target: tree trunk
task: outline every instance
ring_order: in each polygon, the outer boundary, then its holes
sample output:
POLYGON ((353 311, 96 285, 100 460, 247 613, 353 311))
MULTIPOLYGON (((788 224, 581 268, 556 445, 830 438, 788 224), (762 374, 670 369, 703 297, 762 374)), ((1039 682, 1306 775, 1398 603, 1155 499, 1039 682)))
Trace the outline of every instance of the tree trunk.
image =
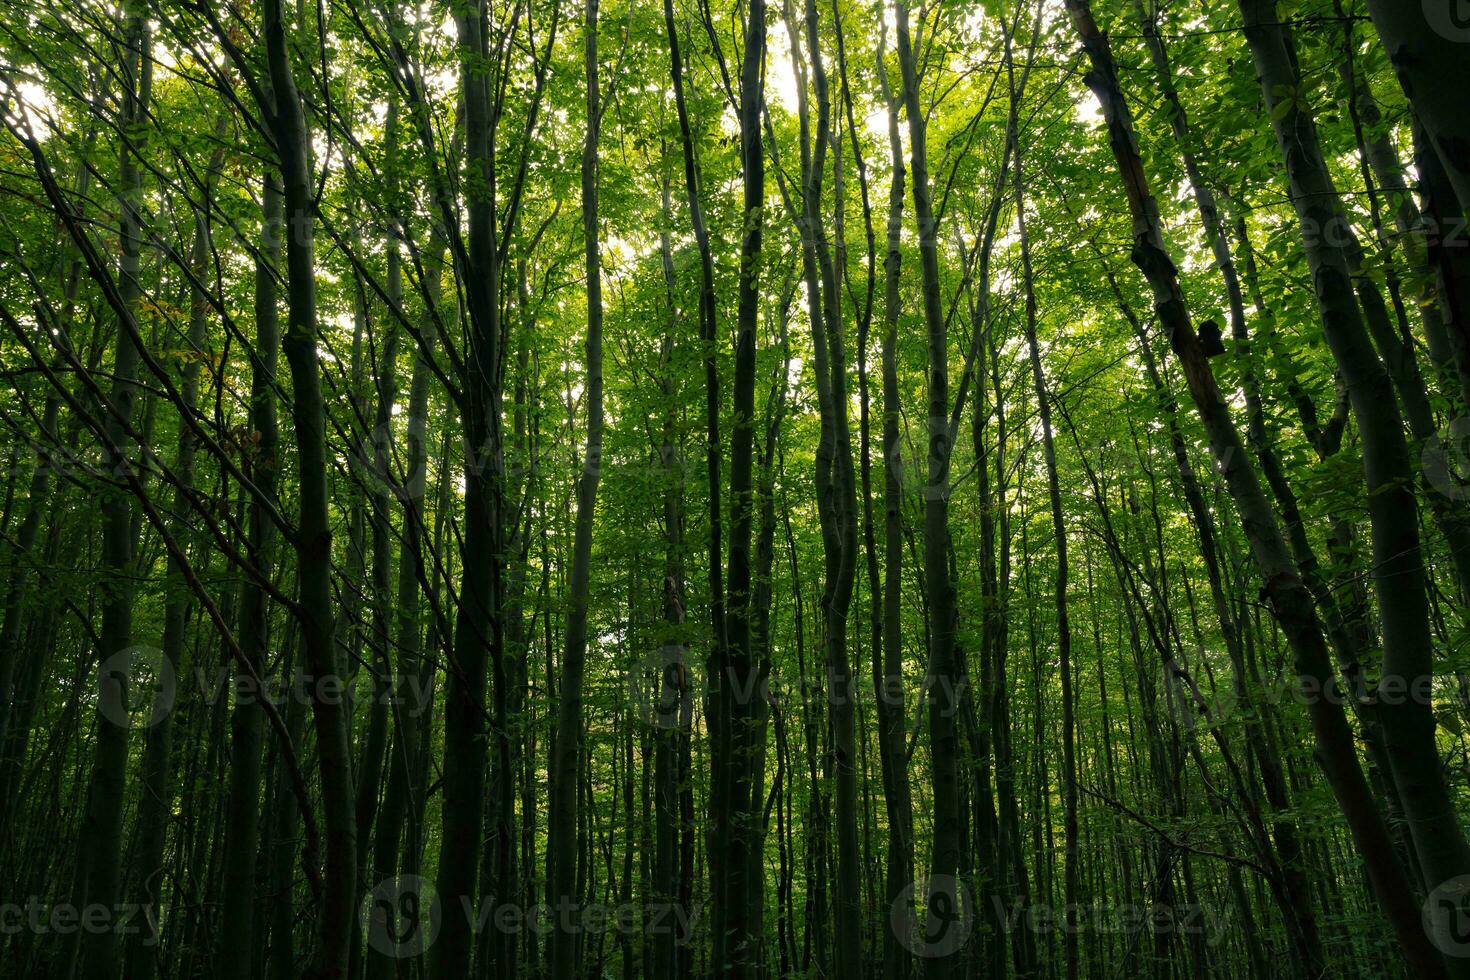
POLYGON ((884 542, 882 601, 882 648, 873 650, 879 752, 889 833, 886 863, 883 913, 887 919, 884 930, 883 980, 909 980, 912 956, 892 923, 896 908, 914 880, 914 840, 913 809, 904 741, 906 732, 903 661, 902 600, 903 578, 903 465, 900 423, 902 400, 897 370, 902 250, 901 244, 905 173, 899 125, 899 104, 892 94, 882 53, 887 35, 886 26, 880 36, 878 75, 887 109, 888 143, 892 175, 887 215, 884 272, 883 334, 881 339, 884 542))
POLYGON ((937 234, 928 169, 925 107, 921 103, 915 47, 910 37, 909 10, 906 0, 896 0, 897 50, 910 137, 911 180, 919 239, 921 282, 928 351, 927 471, 924 492, 924 581, 928 599, 929 655, 927 700, 929 719, 934 815, 933 846, 925 897, 926 915, 922 934, 931 945, 925 971, 930 980, 946 980, 958 974, 959 948, 948 935, 955 909, 969 900, 959 877, 962 837, 958 766, 959 749, 956 720, 961 672, 957 664, 955 596, 949 568, 948 498, 951 449, 947 325, 942 306, 937 234))
POLYGON ((1403 3, 1390 0, 1368 0, 1367 8, 1416 117, 1423 126, 1446 171, 1460 206, 1452 212, 1462 217, 1470 208, 1470 110, 1463 97, 1453 94, 1470 90, 1470 61, 1465 58, 1464 44, 1468 38, 1466 26, 1457 15, 1458 6, 1446 3, 1403 3))
MULTIPOLYGON (((274 105, 260 106, 269 119, 280 159, 287 238, 286 247, 288 318, 281 346, 292 376, 292 415, 299 475, 299 511, 293 541, 297 562, 304 661, 309 678, 321 690, 341 690, 340 670, 335 652, 331 590, 331 528, 328 507, 324 413, 318 357, 313 204, 309 158, 310 137, 292 69, 281 0, 263 0, 263 29, 274 105)), ((357 845, 347 713, 340 698, 325 696, 312 699, 313 726, 316 736, 326 840, 324 891, 318 921, 321 942, 311 971, 325 980, 337 980, 347 975, 353 926, 357 845)))
POLYGON ((551 795, 549 839, 552 867, 550 887, 556 926, 551 935, 551 967, 553 976, 582 976, 576 955, 581 928, 575 917, 580 906, 575 885, 576 828, 579 809, 576 784, 582 761, 582 695, 591 571, 593 522, 602 463, 602 311, 600 233, 598 210, 598 142, 601 110, 598 80, 598 0, 586 0, 584 31, 586 95, 586 130, 581 167, 582 214, 587 301, 585 352, 587 422, 585 458, 577 487, 577 510, 568 601, 567 627, 561 669, 556 736, 550 773, 551 795))
POLYGON ((1283 538, 1196 336, 1173 263, 1168 255, 1157 208, 1133 133, 1131 112, 1119 88, 1116 69, 1106 36, 1098 30, 1086 0, 1068 0, 1066 6, 1092 66, 1085 80, 1101 103, 1112 149, 1123 183, 1136 231, 1132 258, 1152 288, 1156 312, 1184 372, 1189 391, 1209 437, 1212 451, 1237 510, 1273 612, 1287 639, 1299 678, 1317 693, 1307 699, 1318 757, 1363 854, 1379 900, 1396 933, 1407 960, 1425 976, 1444 976, 1444 967, 1420 927, 1417 905, 1401 868, 1394 862, 1389 835, 1358 764, 1355 747, 1339 702, 1321 693, 1333 689, 1334 677, 1311 598, 1293 567, 1283 538))
POLYGON ((1079 964, 1077 910, 1080 854, 1078 836, 1074 701, 1071 668, 1071 633, 1067 602, 1068 572, 1067 538, 1053 436, 1050 398, 1040 355, 1036 329, 1036 303, 1025 211, 1022 155, 1018 144, 1014 149, 1013 184, 1023 276, 1026 336, 1034 391, 1037 400, 1057 565, 1054 593, 1061 702, 1064 829, 1064 947, 1066 980, 1078 980, 1079 964))
MULTIPOLYGON (((111 577, 101 585, 102 603, 95 747, 78 856, 82 891, 76 895, 77 910, 99 905, 111 911, 118 905, 123 862, 122 829, 129 755, 129 672, 133 656, 134 552, 137 536, 129 491, 112 487, 102 502, 102 562, 111 577)), ((139 139, 148 114, 152 75, 151 34, 146 11, 132 7, 125 15, 123 47, 124 75, 123 109, 124 133, 119 177, 121 214, 118 296, 127 317, 135 320, 142 301, 141 271, 143 184, 139 139)), ((113 383, 109 398, 114 411, 105 422, 108 443, 125 455, 134 411, 140 353, 134 325, 118 321, 113 383)), ((118 970, 118 944, 113 929, 85 930, 80 934, 82 971, 87 976, 112 977, 118 970)), ((115 475, 131 470, 133 463, 124 455, 107 461, 115 475)))
MULTIPOLYGON (((1399 793, 1429 889, 1470 872, 1470 851, 1440 768, 1431 699, 1433 668, 1424 570, 1413 485, 1413 468, 1389 374, 1374 352, 1353 294, 1348 251, 1329 247, 1334 229, 1353 241, 1317 139, 1315 122, 1298 99, 1283 100, 1281 92, 1295 91, 1299 80, 1279 21, 1275 0, 1240 0, 1246 36, 1291 183, 1291 197, 1300 222, 1326 340, 1347 386, 1362 448, 1373 534, 1373 577, 1382 627, 1383 655, 1377 711, 1399 793)), ((1450 962, 1453 971, 1470 977, 1470 961, 1450 962)))

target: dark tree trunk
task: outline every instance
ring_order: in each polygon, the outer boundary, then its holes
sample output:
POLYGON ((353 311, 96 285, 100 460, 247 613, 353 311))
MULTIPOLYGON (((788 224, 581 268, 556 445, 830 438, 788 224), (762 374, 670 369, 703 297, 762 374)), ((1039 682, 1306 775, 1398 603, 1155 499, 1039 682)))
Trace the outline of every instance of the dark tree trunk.
MULTIPOLYGON (((297 615, 301 622, 305 666, 312 683, 340 691, 341 673, 335 651, 331 589, 331 528, 329 516, 324 412, 318 356, 313 203, 309 157, 310 137, 292 69, 281 0, 263 0, 263 26, 271 88, 275 104, 259 107, 270 119, 281 167, 286 235, 287 326, 281 345, 292 377, 292 415, 299 475, 298 515, 293 537, 300 594, 297 615)), ((318 914, 320 942, 311 972, 328 980, 347 976, 356 900, 357 844, 347 712, 340 698, 315 697, 311 706, 316 738, 326 840, 326 863, 322 904, 318 914)))
MULTIPOLYGON (((1150 284, 1159 320, 1185 374, 1188 389, 1209 437, 1212 451, 1237 510, 1271 606, 1291 648, 1298 676, 1320 693, 1332 689, 1335 679, 1312 601, 1290 559, 1283 536, 1258 481, 1193 328, 1175 267, 1168 255, 1159 216, 1133 133, 1131 112, 1119 88, 1116 69, 1106 36, 1098 30, 1086 0, 1068 0, 1067 8, 1092 66, 1085 80, 1099 99, 1136 231, 1132 258, 1150 284)), ((1378 899, 1394 928, 1406 959, 1427 976, 1443 976, 1444 967, 1419 925, 1417 905, 1401 868, 1394 861, 1390 838, 1358 762, 1350 730, 1337 699, 1319 695, 1307 699, 1319 759, 1368 865, 1378 899)))
MULTIPOLYGON (((1280 94, 1299 83, 1274 0, 1240 0, 1246 36, 1284 160, 1312 274, 1324 335, 1346 384, 1362 447, 1372 525, 1373 575, 1382 629, 1383 655, 1377 711, 1395 780, 1429 889, 1470 872, 1470 851, 1440 767, 1430 695, 1433 671, 1425 576, 1414 487, 1414 471, 1390 377, 1374 351, 1354 296, 1348 250, 1330 247, 1336 230, 1351 247, 1353 240, 1319 145, 1314 120, 1299 100, 1283 101, 1280 94)), ((1452 971, 1470 976, 1470 961, 1451 962, 1452 971)))

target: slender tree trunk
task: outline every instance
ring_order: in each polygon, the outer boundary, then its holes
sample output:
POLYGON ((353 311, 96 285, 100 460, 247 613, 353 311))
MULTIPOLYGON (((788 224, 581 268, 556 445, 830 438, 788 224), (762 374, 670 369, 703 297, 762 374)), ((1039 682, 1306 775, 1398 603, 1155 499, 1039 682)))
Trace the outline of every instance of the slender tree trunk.
MULTIPOLYGON (((421 761, 419 730, 431 707, 432 688, 426 683, 414 683, 423 677, 425 663, 433 666, 421 647, 420 577, 427 574, 424 540, 424 502, 427 486, 427 419, 431 374, 428 358, 432 356, 441 295, 445 244, 442 228, 436 221, 423 261, 425 308, 419 322, 424 345, 414 361, 407 412, 407 441, 403 480, 397 485, 403 501, 403 538, 399 558, 393 647, 396 653, 393 740, 388 762, 388 778, 374 843, 374 884, 391 879, 413 862, 407 857, 400 862, 401 847, 413 848, 417 833, 405 833, 405 823, 413 805, 415 768, 421 761)), ((370 944, 367 954, 368 980, 386 980, 395 970, 395 961, 370 944)))
POLYGON ((924 492, 924 582, 928 598, 929 658, 927 691, 934 812, 930 874, 926 886, 924 935, 933 945, 925 969, 930 980, 946 980, 957 975, 960 959, 955 943, 945 941, 953 910, 969 898, 958 878, 962 841, 958 764, 959 751, 956 718, 961 671, 957 668, 955 596, 949 568, 948 498, 951 450, 947 326, 942 306, 936 219, 933 211, 927 152, 926 110, 921 101, 915 44, 911 36, 907 0, 896 0, 897 51, 910 138, 911 181, 919 239, 921 282, 928 350, 927 471, 924 492))
MULTIPOLYGON (((231 713, 229 803, 226 815, 224 885, 214 967, 221 977, 248 978, 252 963, 238 951, 251 947, 259 829, 260 770, 264 716, 261 699, 269 694, 254 688, 254 678, 265 676, 269 637, 270 604, 263 588, 248 572, 242 575, 239 592, 239 644, 250 668, 243 666, 234 674, 239 696, 231 713)), ((279 269, 285 228, 281 187, 275 173, 267 173, 262 183, 262 230, 255 276, 256 337, 252 359, 250 423, 257 453, 247 471, 261 494, 252 500, 247 534, 249 550, 255 555, 256 574, 267 581, 272 576, 275 527, 264 508, 275 495, 279 472, 276 396, 278 353, 281 346, 276 278, 279 269)))
POLYGON ((1071 668, 1071 635, 1067 594, 1069 569, 1066 525, 1063 513, 1051 418, 1051 405, 1036 332, 1037 309, 1025 212, 1022 155, 1018 144, 1014 149, 1013 184, 1023 275, 1026 339, 1040 423, 1057 565, 1054 591, 1061 700, 1064 831, 1064 951, 1066 980, 1076 980, 1079 970, 1077 909, 1080 853, 1078 835, 1074 697, 1071 668))
MULTIPOLYGON (((815 0, 806 0, 804 21, 817 121, 813 144, 806 98, 806 72, 798 49, 796 57, 801 135, 802 209, 798 219, 813 347, 813 362, 821 430, 815 456, 815 485, 824 556, 823 616, 829 703, 835 744, 835 816, 837 827, 837 893, 834 968, 843 975, 858 975, 862 959, 856 779, 855 691, 847 648, 848 622, 856 568, 857 527, 841 298, 822 209, 823 182, 828 149, 833 149, 833 169, 840 179, 840 162, 831 130, 829 84, 818 35, 818 16, 815 0)), ((800 37, 793 6, 788 0, 785 19, 789 36, 800 37)))
POLYGON ((1092 66, 1085 80, 1101 103, 1112 147, 1136 230, 1132 259, 1150 284, 1158 317, 1184 371, 1188 389, 1209 437, 1212 451, 1240 517, 1273 612, 1288 640, 1299 678, 1319 693, 1307 700, 1318 757, 1365 858, 1379 900, 1396 933, 1406 959, 1425 976, 1444 976, 1444 967, 1419 925, 1417 905, 1401 868, 1395 863, 1388 833, 1362 773, 1340 702, 1321 693, 1333 689, 1334 677, 1312 601, 1293 566, 1283 538, 1196 336, 1173 263, 1168 255, 1159 216, 1133 133, 1131 112, 1120 90, 1108 39, 1098 29, 1086 0, 1068 0, 1067 9, 1092 66))
MULTIPOLYGON (((1470 364, 1470 250, 1464 247, 1466 207, 1457 198, 1446 168, 1423 126, 1416 118, 1412 126, 1415 165, 1418 172, 1424 222, 1424 242, 1429 266, 1433 271, 1445 328, 1458 365, 1470 364)), ((1433 476, 1435 472, 1426 458, 1426 468, 1433 476)))
MULTIPOLYGON (((133 655, 134 553, 137 537, 130 492, 113 487, 102 500, 102 563, 111 577, 101 585, 102 602, 95 748, 79 848, 80 892, 75 896, 78 911, 92 905, 114 910, 118 904, 123 866, 122 835, 129 751, 129 672, 133 655)), ((123 139, 119 179, 121 205, 119 299, 127 317, 135 321, 142 299, 141 276, 143 173, 138 156, 149 105, 152 75, 151 35, 146 10, 130 6, 125 16, 122 57, 124 62, 123 139)), ((108 443, 125 454, 135 406, 137 370, 141 359, 133 324, 119 320, 116 334, 112 389, 109 396, 114 413, 105 422, 108 443)), ((82 971, 85 976, 110 977, 118 972, 118 944, 113 929, 81 931, 82 971)), ((130 470, 133 464, 125 455, 108 461, 115 474, 130 470)))
MULTIPOLYGON (((26 495, 27 512, 9 550, 13 563, 8 576, 3 616, 0 620, 0 839, 8 838, 16 804, 12 791, 21 761, 13 748, 29 736, 28 728, 18 724, 23 713, 20 692, 26 678, 39 676, 41 666, 22 662, 24 613, 22 601, 28 594, 24 587, 26 562, 41 556, 33 554, 51 495, 51 478, 65 462, 43 451, 37 453, 26 495)), ((84 262, 71 250, 63 285, 62 323, 69 326, 75 313, 84 262)), ((61 445, 59 426, 61 395, 53 386, 48 389, 40 420, 38 435, 43 444, 61 445)), ((76 196, 85 198, 91 185, 91 172, 83 165, 75 178, 76 196)), ((97 126, 89 127, 83 141, 83 159, 89 159, 96 142, 97 126)), ((65 360, 58 354, 53 363, 59 367, 65 360)), ((56 340, 68 340, 66 334, 56 340)))
MULTIPOLYGON (((1327 342, 1347 386, 1363 452, 1372 530, 1373 576, 1382 626, 1383 654, 1377 713, 1419 861, 1430 888, 1470 872, 1470 851, 1440 767, 1431 699, 1433 670, 1424 567, 1413 488, 1413 467, 1388 372, 1374 352, 1354 297, 1347 251, 1331 247, 1334 229, 1354 244, 1318 142, 1314 120, 1300 101, 1280 96, 1300 83, 1273 0, 1240 0, 1246 36, 1286 166, 1327 342)), ((1470 961, 1453 957, 1452 972, 1470 976, 1470 961)))
POLYGON ((892 175, 887 215, 884 272, 883 332, 881 341, 884 541, 882 648, 873 650, 880 761, 889 831, 883 907, 888 918, 884 932, 883 971, 884 980, 909 980, 912 957, 892 923, 896 907, 914 880, 914 839, 913 810, 904 741, 906 730, 904 714, 902 601, 903 579, 903 465, 900 423, 902 403, 897 370, 902 250, 901 244, 905 173, 899 125, 899 106, 891 91, 882 52, 887 36, 886 25, 880 37, 878 73, 887 109, 888 143, 892 175))
MULTIPOLYGON (((1226 290, 1236 358, 1242 369, 1251 440, 1268 480, 1276 461, 1266 437, 1251 355, 1242 288, 1214 195, 1199 168, 1189 116, 1179 96, 1167 50, 1154 18, 1136 1, 1133 9, 1141 25, 1162 94, 1171 107, 1170 124, 1190 183, 1203 230, 1226 290)), ((1240 641, 1220 571, 1213 519, 1206 505, 1177 418, 1178 405, 1158 372, 1149 338, 1123 300, 1123 295, 1109 270, 1108 279, 1139 339, 1149 377, 1165 412, 1182 489, 1194 521, 1217 618, 1231 663, 1236 696, 1245 700, 1251 680, 1259 687, 1260 678, 1248 678, 1240 641)), ((1267 796, 1277 814, 1274 823, 1278 859, 1290 901, 1281 905, 1303 972, 1310 977, 1321 972, 1323 953, 1311 904, 1296 825, 1285 812, 1290 806, 1280 765, 1264 741, 1261 722, 1255 721, 1247 725, 1247 736, 1258 762, 1267 796)), ((1274 705, 1260 700, 1252 711, 1274 716, 1274 705)))
POLYGON ((1466 27, 1453 4, 1399 3, 1392 0, 1368 0, 1367 8, 1411 106, 1444 167, 1459 203, 1455 215, 1464 215, 1470 208, 1470 119, 1470 107, 1458 93, 1470 90, 1470 61, 1465 58, 1466 27))
MULTIPOLYGON (((474 902, 484 813, 487 710, 484 697, 491 658, 497 667, 494 689, 497 745, 504 741, 504 686, 501 670, 501 534, 502 465, 500 368, 503 344, 500 315, 501 276, 495 193, 496 166, 493 133, 488 4, 475 2, 456 15, 466 141, 468 242, 466 253, 456 255, 465 282, 465 304, 469 317, 464 386, 460 399, 466 454, 460 589, 445 703, 445 734, 441 850, 457 859, 440 863, 434 889, 450 910, 474 902)), ((474 943, 466 916, 449 913, 431 950, 430 975, 437 980, 456 980, 469 974, 474 943)))
MULTIPOLYGON (((705 664, 707 720, 713 756, 722 760, 727 727, 720 691, 721 670, 728 643, 723 561, 722 490, 722 451, 720 439, 721 390, 716 352, 716 301, 714 261, 699 188, 697 156, 685 87, 685 72, 673 0, 664 0, 664 18, 683 162, 685 196, 700 263, 698 306, 699 335, 703 350, 708 535, 707 564, 712 645, 705 664)), ((728 904, 725 897, 728 865, 739 859, 733 848, 710 848, 708 858, 712 897, 710 929, 712 955, 718 969, 724 969, 728 904)), ((687 911, 692 894, 694 858, 692 786, 687 783, 691 771, 690 738, 680 737, 680 814, 685 831, 680 846, 680 905, 687 911)), ((713 819, 713 841, 731 841, 730 811, 723 781, 727 766, 717 760, 711 782, 709 805, 713 819)), ((680 955, 680 974, 691 972, 692 953, 686 945, 680 955)), ((758 73, 759 65, 747 58, 745 63, 758 73)), ((764 17, 764 1, 759 1, 764 17)))
MULTIPOLYGON (((275 805, 270 824, 270 852, 268 857, 266 878, 270 891, 268 922, 269 945, 265 975, 271 980, 294 980, 298 971, 295 945, 296 907, 293 894, 296 878, 298 836, 301 813, 298 801, 293 798, 289 774, 283 764, 278 769, 275 791, 275 805)), ((305 725, 306 706, 299 697, 289 697, 284 708, 287 739, 277 746, 278 753, 299 752, 305 725)), ((293 655, 299 632, 292 623, 284 640, 285 652, 282 658, 282 679, 289 684, 296 661, 293 655)))
POLYGON ((715 885, 713 899, 717 908, 723 904, 723 920, 713 939, 713 969, 719 977, 742 978, 758 976, 762 959, 762 909, 749 900, 757 884, 751 877, 752 855, 761 843, 762 802, 756 792, 756 750, 765 740, 764 712, 758 704, 758 666, 751 647, 752 603, 752 530, 754 511, 754 412, 756 337, 760 306, 759 279, 765 195, 765 164, 761 130, 766 33, 766 0, 752 0, 746 16, 739 110, 744 215, 737 302, 730 468, 731 511, 730 542, 726 574, 725 639, 716 683, 724 727, 717 737, 724 745, 716 757, 713 778, 725 788, 711 799, 725 810, 715 814, 715 826, 726 823, 730 841, 721 886, 715 885))
POLYGON ((591 571, 593 522, 602 463, 603 414, 602 393, 602 302, 598 182, 598 143, 601 108, 598 80, 598 0, 586 0, 584 31, 586 95, 586 130, 581 167, 582 212, 587 301, 585 356, 587 414, 585 459, 577 486, 577 511, 568 599, 569 606, 559 694, 556 737, 550 773, 551 795, 549 846, 552 860, 551 889, 556 926, 551 935, 551 968, 554 976, 581 976, 576 954, 581 928, 575 917, 580 905, 575 887, 575 838, 579 808, 575 787, 582 761, 582 695, 591 571))
MULTIPOLYGON (((357 462, 364 474, 359 483, 367 501, 372 550, 368 588, 371 628, 368 659, 364 666, 371 674, 367 730, 356 762, 355 819, 358 842, 358 904, 377 883, 372 878, 377 850, 373 836, 374 823, 383 808, 384 771, 389 751, 391 713, 397 691, 391 649, 394 637, 393 551, 390 507, 391 495, 392 418, 398 393, 397 358, 401 328, 397 318, 389 316, 387 335, 378 344, 378 363, 372 367, 374 398, 372 430, 357 462)), ((386 157, 384 166, 393 216, 398 214, 397 160, 398 100, 395 91, 388 101, 385 124, 386 157)), ((388 306, 394 310, 402 304, 402 274, 398 240, 400 233, 395 221, 389 225, 386 246, 386 293, 388 306)), ((362 976, 364 951, 359 921, 352 949, 352 976, 362 976)))
MULTIPOLYGON (((161 906, 164 846, 172 802, 173 722, 168 705, 159 705, 162 717, 150 716, 141 777, 142 791, 135 831, 139 881, 138 903, 141 908, 158 910, 161 906)), ((182 667, 189 609, 192 604, 180 562, 170 557, 167 570, 168 596, 164 613, 163 658, 174 678, 178 677, 182 667)), ((200 372, 207 341, 208 300, 197 287, 190 290, 189 350, 181 372, 180 411, 197 411, 200 372)), ((180 484, 175 490, 170 519, 175 537, 182 543, 193 544, 197 535, 188 528, 189 494, 193 490, 197 439, 189 426, 180 425, 174 473, 180 484)), ((141 929, 129 936, 126 946, 125 976, 150 980, 157 966, 156 946, 160 940, 156 911, 141 929)), ((196 213, 189 259, 191 274, 197 282, 207 281, 211 242, 209 217, 196 213)), ((206 202, 211 197, 223 159, 223 152, 217 150, 210 160, 205 183, 206 202)), ((223 118, 215 133, 223 134, 227 118, 223 118)))
MULTIPOLYGON (((309 678, 321 689, 340 689, 340 669, 335 652, 331 590, 331 526, 329 517, 324 412, 318 356, 313 204, 309 158, 310 137, 292 69, 281 0, 263 0, 263 25, 270 82, 276 105, 260 107, 269 116, 280 159, 287 240, 286 247, 288 318, 281 346, 290 369, 293 390, 292 413, 299 481, 299 509, 293 543, 296 554, 304 660, 309 678)), ((319 917, 320 942, 312 973, 328 980, 347 976, 356 898, 357 845, 347 713, 340 698, 318 697, 312 700, 313 725, 316 736, 326 840, 324 890, 319 917)))
POLYGON ((662 615, 653 716, 647 720, 654 726, 654 796, 653 913, 664 921, 653 933, 652 960, 646 969, 652 980, 672 980, 680 974, 674 916, 679 901, 680 871, 678 852, 680 829, 678 781, 680 740, 686 737, 693 703, 685 656, 685 612, 683 459, 676 429, 676 382, 672 360, 675 351, 679 317, 674 294, 676 275, 668 226, 672 213, 668 175, 662 181, 662 212, 666 226, 659 238, 669 317, 660 352, 660 390, 665 402, 659 460, 663 473, 664 569, 662 615))

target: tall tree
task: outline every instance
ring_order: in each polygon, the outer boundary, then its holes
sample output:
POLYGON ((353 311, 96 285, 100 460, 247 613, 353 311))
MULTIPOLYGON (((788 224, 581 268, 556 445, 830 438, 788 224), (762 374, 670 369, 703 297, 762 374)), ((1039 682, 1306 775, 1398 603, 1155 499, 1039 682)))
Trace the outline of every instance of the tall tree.
POLYGON ((1405 436, 1403 416, 1388 373, 1372 345, 1350 281, 1349 248, 1357 247, 1320 148, 1314 118, 1298 98, 1284 99, 1281 93, 1298 90, 1300 82, 1273 2, 1241 1, 1245 34, 1283 156, 1313 281, 1323 334, 1346 384, 1362 447, 1372 533, 1374 585, 1379 598, 1383 651, 1378 712, 1390 763, 1428 889, 1470 873, 1470 849, 1438 764, 1432 702, 1433 657, 1417 502, 1412 490, 1413 466, 1405 436))
POLYGON ((599 225, 598 162, 599 132, 602 112, 598 75, 598 0, 587 0, 584 26, 584 62, 586 85, 586 130, 581 167, 581 189, 587 305, 587 327, 585 345, 586 393, 586 441, 584 460, 577 486, 577 511, 569 591, 570 608, 561 667, 556 737, 551 775, 552 802, 551 817, 552 888, 558 927, 553 936, 551 966, 555 975, 571 976, 581 972, 577 962, 578 939, 575 844, 578 821, 577 781, 581 768, 583 693, 593 541, 593 525, 603 453, 603 405, 601 232, 599 225))
MULTIPOLYGON (((107 495, 103 508, 102 560, 110 575, 102 590, 102 621, 97 654, 100 661, 96 740, 82 832, 76 908, 98 905, 110 909, 119 902, 123 865, 122 842, 130 727, 129 672, 133 662, 134 566, 137 533, 131 496, 119 488, 107 495)), ((133 430, 141 342, 136 323, 142 303, 143 203, 144 175, 135 140, 141 133, 151 93, 153 60, 147 12, 135 4, 126 10, 120 49, 123 88, 122 141, 120 156, 120 260, 116 286, 120 312, 117 326, 106 441, 120 453, 126 453, 133 430)), ((117 969, 118 943, 111 931, 91 931, 82 936, 82 969, 94 975, 111 975, 117 969)), ((127 470, 136 464, 122 454, 108 462, 114 471, 127 470)))
MULTIPOLYGON (((304 661, 312 682, 321 690, 339 689, 340 668, 335 645, 331 593, 331 523, 329 519, 324 409, 318 353, 318 322, 310 135, 293 70, 281 0, 264 0, 262 26, 271 96, 259 109, 267 117, 279 159, 286 244, 287 325, 280 342, 292 379, 292 415, 299 481, 297 525, 293 531, 304 661)), ((326 860, 319 920, 320 942, 313 968, 321 977, 334 979, 347 975, 356 895, 357 834, 353 808, 353 778, 347 714, 340 697, 314 697, 311 706, 319 763, 323 814, 326 831, 326 860)))

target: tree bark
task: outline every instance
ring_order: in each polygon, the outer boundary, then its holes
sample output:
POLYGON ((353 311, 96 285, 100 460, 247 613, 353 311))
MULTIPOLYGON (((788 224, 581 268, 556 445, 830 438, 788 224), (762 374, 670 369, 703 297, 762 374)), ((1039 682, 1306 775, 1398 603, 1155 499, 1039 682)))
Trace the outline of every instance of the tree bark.
MULTIPOLYGON (((287 328, 281 344, 292 377, 292 415, 299 474, 298 517, 292 543, 296 554, 304 660, 309 677, 319 690, 341 690, 341 673, 335 652, 331 590, 331 526, 329 517, 324 412, 318 356, 313 204, 309 158, 310 136, 292 68, 281 0, 264 0, 262 10, 268 69, 275 104, 259 107, 269 118, 280 161, 286 229, 287 328)), ((312 699, 313 728, 316 736, 326 840, 324 891, 318 921, 320 942, 311 972, 325 980, 337 980, 347 975, 353 929, 357 849, 352 770, 346 707, 340 698, 323 696, 312 699)))
MULTIPOLYGON (((77 910, 96 904, 113 911, 119 900, 123 862, 122 831, 129 753, 129 671, 133 655, 134 553, 137 535, 130 493, 115 487, 102 499, 102 563, 111 577, 101 585, 102 602, 95 746, 79 849, 80 893, 76 895, 77 910)), ((146 11, 133 4, 126 10, 123 40, 123 141, 119 177, 121 255, 117 291, 126 316, 135 320, 142 301, 141 256, 143 241, 143 170, 139 159, 143 129, 148 114, 152 79, 151 33, 146 11)), ((105 420, 108 443, 126 454, 135 405, 140 350, 131 325, 119 319, 110 399, 115 413, 105 420)), ((110 977, 118 971, 118 943, 112 929, 86 930, 80 935, 82 971, 89 976, 110 977)), ((123 455, 107 461, 115 476, 130 470, 134 464, 123 455)))
POLYGON ((1459 204, 1453 213, 1462 217, 1470 208, 1470 119, 1470 105, 1455 93, 1470 90, 1470 61, 1465 58, 1466 25, 1456 22, 1454 4, 1404 3, 1389 0, 1368 0, 1367 8, 1411 106, 1444 167, 1459 204))
MULTIPOLYGON (((1349 251, 1354 243, 1320 148, 1314 120, 1300 100, 1281 93, 1296 92, 1299 81, 1273 0, 1240 0, 1246 36, 1284 160, 1312 274, 1324 335, 1346 384, 1362 447, 1372 529, 1373 577, 1382 627, 1383 650, 1378 713, 1394 775, 1428 888, 1470 872, 1470 851, 1440 767, 1431 699, 1433 670, 1424 567, 1413 486, 1414 471, 1390 377, 1374 352, 1353 294, 1349 251), (1347 249, 1331 248, 1333 232, 1345 236, 1347 249)), ((1449 963, 1452 971, 1470 976, 1470 960, 1449 963)))
POLYGON ((603 421, 602 386, 602 297, 597 165, 601 108, 598 78, 598 0, 586 0, 584 30, 584 62, 586 86, 586 129, 581 166, 582 213, 587 302, 587 329, 585 342, 586 438, 585 457, 576 492, 577 502, 565 643, 561 666, 556 738, 550 773, 551 795, 549 847, 552 861, 551 887, 557 924, 551 935, 551 968, 554 976, 579 976, 582 972, 576 956, 581 929, 573 918, 580 906, 576 889, 576 833, 579 799, 575 788, 582 761, 582 697, 592 556, 592 533, 602 461, 603 421))
POLYGON ((1156 313, 1184 372, 1189 393, 1209 437, 1212 452, 1234 502, 1273 612, 1290 646, 1299 678, 1316 692, 1307 699, 1319 760, 1364 856, 1375 891, 1408 961, 1425 976, 1444 976, 1444 966, 1420 926, 1418 909, 1408 882, 1394 859, 1390 838, 1359 765, 1351 733, 1339 702, 1323 693, 1334 689, 1335 679, 1312 601, 1292 563, 1284 540, 1194 331, 1174 264, 1168 255, 1157 208, 1133 132, 1131 112, 1122 95, 1108 39, 1099 31, 1086 0, 1067 0, 1067 9, 1092 67, 1084 79, 1100 102, 1136 232, 1132 257, 1152 289, 1156 313))

